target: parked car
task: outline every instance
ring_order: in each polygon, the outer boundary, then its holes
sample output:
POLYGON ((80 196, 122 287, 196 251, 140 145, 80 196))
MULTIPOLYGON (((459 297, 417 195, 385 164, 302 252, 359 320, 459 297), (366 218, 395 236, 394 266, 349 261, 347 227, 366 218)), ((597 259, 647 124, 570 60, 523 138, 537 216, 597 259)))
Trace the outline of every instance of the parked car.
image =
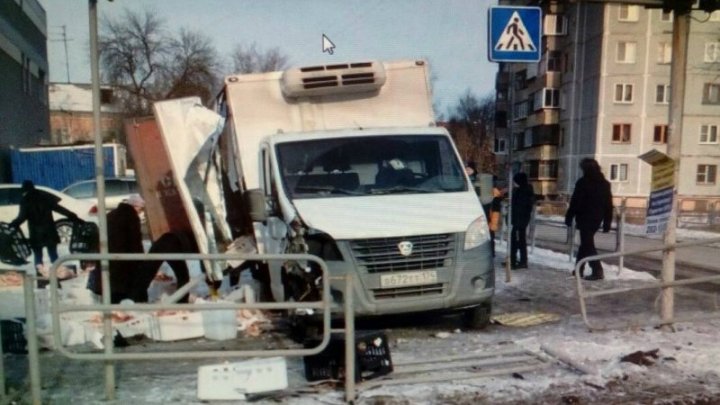
MULTIPOLYGON (((116 208, 120 202, 127 198, 132 194, 138 193, 138 186, 135 178, 107 178, 105 181, 105 198, 106 210, 110 210, 116 208)), ((97 205, 97 194, 96 179, 91 179, 74 183, 62 190, 63 193, 80 200, 90 201, 97 205)))
MULTIPOLYGON (((16 218, 19 213, 19 206, 22 196, 21 184, 0 184, 0 221, 9 223, 16 218)), ((85 221, 96 221, 95 214, 96 209, 95 204, 89 201, 82 201, 50 188, 36 185, 36 189, 43 190, 60 198, 59 204, 73 212, 81 219, 85 221)), ((69 243, 72 232, 72 222, 60 214, 54 213, 55 224, 62 243, 69 243)), ((21 227, 25 235, 28 235, 27 221, 21 227)))

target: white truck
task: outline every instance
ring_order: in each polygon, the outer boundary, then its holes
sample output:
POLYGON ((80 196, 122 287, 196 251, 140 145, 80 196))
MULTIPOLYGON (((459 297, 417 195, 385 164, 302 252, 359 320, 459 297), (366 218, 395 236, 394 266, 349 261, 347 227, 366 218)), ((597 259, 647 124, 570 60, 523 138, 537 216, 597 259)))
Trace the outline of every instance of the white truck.
MULTIPOLYGON (((444 310, 463 310, 469 327, 481 328, 489 322, 495 283, 487 221, 448 131, 435 125, 426 62, 412 61, 344 63, 296 68, 280 72, 228 76, 214 112, 201 107, 196 97, 155 103, 155 115, 170 158, 176 183, 201 252, 226 251, 239 239, 250 240, 259 253, 309 252, 325 260, 332 274, 353 274, 355 313, 365 316, 444 310)), ((259 277, 269 284, 274 300, 315 300, 319 296, 318 268, 277 263, 264 266, 259 277)), ((332 296, 339 302, 346 293, 342 283, 332 283, 332 296)))

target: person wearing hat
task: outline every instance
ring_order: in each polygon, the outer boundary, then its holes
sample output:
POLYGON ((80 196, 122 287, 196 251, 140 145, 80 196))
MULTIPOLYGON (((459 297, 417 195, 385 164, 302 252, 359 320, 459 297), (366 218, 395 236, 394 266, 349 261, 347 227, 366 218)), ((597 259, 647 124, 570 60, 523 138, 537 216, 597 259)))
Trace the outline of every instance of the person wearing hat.
POLYGON ((14 227, 19 227, 23 222, 28 221, 29 237, 30 246, 33 252, 35 267, 42 271, 43 259, 43 248, 47 249, 49 257, 52 263, 58 259, 57 245, 60 241, 53 217, 53 211, 58 212, 73 221, 80 221, 77 215, 59 204, 61 198, 42 190, 36 189, 32 181, 26 179, 21 185, 22 196, 19 206, 19 215, 9 224, 14 227))
MULTIPOLYGON (((108 253, 144 253, 142 242, 141 224, 140 215, 144 209, 145 205, 144 201, 140 195, 133 194, 123 201, 113 210, 107 214, 108 253)), ((131 291, 134 278, 142 265, 142 261, 111 260, 109 263, 111 303, 118 303, 124 299, 131 298, 131 291)), ((88 285, 89 289, 99 295, 103 293, 100 279, 100 266, 96 266, 91 275, 88 285)))

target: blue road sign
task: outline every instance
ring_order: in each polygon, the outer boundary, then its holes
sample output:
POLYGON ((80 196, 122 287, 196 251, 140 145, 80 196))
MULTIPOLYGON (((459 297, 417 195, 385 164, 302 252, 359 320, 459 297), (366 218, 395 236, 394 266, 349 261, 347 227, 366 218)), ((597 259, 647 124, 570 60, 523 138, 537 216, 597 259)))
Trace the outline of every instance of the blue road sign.
POLYGON ((540 7, 520 7, 494 6, 489 9, 488 39, 489 60, 493 62, 536 62, 540 60, 540 56, 542 28, 542 15, 540 7))

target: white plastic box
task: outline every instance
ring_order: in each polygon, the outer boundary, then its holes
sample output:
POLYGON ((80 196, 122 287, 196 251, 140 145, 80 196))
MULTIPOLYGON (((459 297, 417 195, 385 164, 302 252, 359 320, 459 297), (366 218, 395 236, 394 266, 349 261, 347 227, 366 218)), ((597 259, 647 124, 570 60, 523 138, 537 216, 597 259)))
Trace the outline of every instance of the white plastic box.
POLYGON ((282 357, 272 357, 270 358, 258 358, 240 362, 204 366, 198 367, 198 399, 203 401, 210 400, 244 400, 246 394, 252 394, 286 389, 288 385, 286 360, 282 357))
POLYGON ((204 331, 202 315, 200 312, 182 311, 178 311, 168 315, 161 315, 153 314, 149 321, 150 338, 154 340, 163 341, 172 341, 204 337, 204 331))

